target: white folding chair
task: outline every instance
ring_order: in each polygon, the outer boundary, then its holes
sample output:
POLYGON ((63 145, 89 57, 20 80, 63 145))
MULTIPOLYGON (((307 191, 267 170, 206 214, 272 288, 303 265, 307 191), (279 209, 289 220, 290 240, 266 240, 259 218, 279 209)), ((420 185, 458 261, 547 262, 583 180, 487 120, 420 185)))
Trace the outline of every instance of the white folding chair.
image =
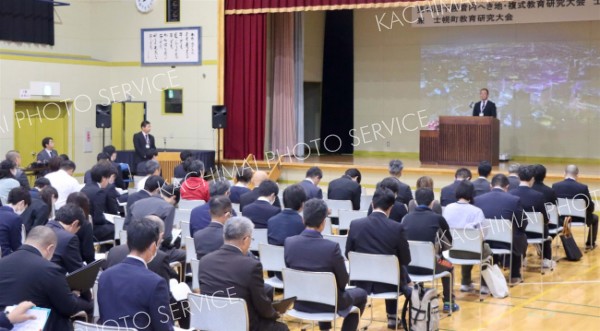
POLYGON ((241 215, 240 208, 240 204, 238 203, 232 203, 232 208, 239 217, 241 215))
POLYGON ((190 210, 198 206, 200 206, 206 203, 204 200, 189 200, 181 199, 178 204, 178 207, 181 209, 188 209, 190 210))
POLYGON ((114 223, 115 235, 114 240, 115 238, 115 241, 120 239, 120 235, 124 228, 124 224, 125 220, 123 217, 119 216, 115 216, 113 219, 114 223))
MULTIPOLYGON (((513 232, 511 220, 499 219, 486 219, 482 227, 487 230, 484 237, 484 241, 492 241, 496 242, 505 243, 509 245, 510 249, 495 248, 491 248, 492 253, 495 255, 509 255, 510 262, 509 263, 509 268, 512 268, 513 260, 513 232)), ((509 285, 513 285, 510 282, 512 277, 509 277, 509 285)))
POLYGON ((120 244, 122 245, 126 245, 127 243, 127 231, 125 230, 121 230, 120 233, 120 244))
POLYGON ((249 250, 252 251, 258 252, 259 250, 259 244, 263 243, 264 244, 268 244, 268 240, 267 229, 254 229, 252 232, 252 239, 249 250))
MULTIPOLYGON (((575 221, 577 222, 570 222, 570 226, 580 227, 580 226, 584 227, 583 235, 584 245, 586 241, 586 232, 585 225, 586 227, 587 205, 586 200, 582 199, 557 198, 557 208, 559 216, 564 217, 570 216, 573 217, 582 218, 583 222, 575 221)), ((591 225, 589 230, 592 231, 591 225)))
POLYGON ((75 321, 73 324, 74 331, 136 331, 136 329, 132 328, 121 327, 115 326, 107 326, 89 323, 84 322, 80 321, 75 321))
POLYGON ((187 265, 191 263, 192 259, 196 259, 197 258, 197 254, 195 248, 194 239, 191 237, 182 237, 185 245, 185 251, 186 255, 185 260, 185 264, 182 268, 182 275, 183 273, 182 281, 186 279, 186 277, 191 276, 192 276, 192 273, 188 272, 187 265))
POLYGON ((360 210, 363 211, 368 211, 368 210, 371 205, 373 197, 372 195, 361 195, 360 200, 360 210))
MULTIPOLYGON (((549 233, 552 238, 552 242, 554 242, 559 233, 563 232, 563 227, 559 225, 559 219, 558 210, 555 204, 550 203, 546 203, 545 206, 546 211, 549 218, 549 233)), ((559 254, 559 249, 558 251, 560 240, 558 240, 553 250, 554 260, 557 261, 560 259, 559 254)))
POLYGON ((24 244, 26 239, 26 230, 25 225, 22 224, 21 229, 21 244, 24 244))
POLYGON ((191 209, 186 209, 176 208, 175 210, 174 223, 174 227, 179 227, 180 222, 184 221, 188 221, 189 223, 191 216, 191 209))
POLYGON ((364 211, 344 210, 340 209, 338 212, 338 231, 345 230, 349 230, 351 222, 357 219, 363 218, 368 216, 367 215, 368 211, 364 211))
POLYGON ((192 289, 193 291, 198 290, 200 289, 199 282, 199 260, 195 258, 193 258, 190 263, 190 266, 192 274, 192 289))
MULTIPOLYGON (((395 292, 373 293, 368 293, 368 296, 371 301, 370 305, 371 309, 370 321, 369 326, 373 321, 373 310, 372 299, 392 299, 397 300, 400 295, 400 268, 398 258, 394 255, 388 255, 370 254, 354 252, 349 252, 348 256, 349 262, 349 281, 362 281, 382 283, 396 286, 397 290, 395 292)), ((395 315, 399 316, 398 311, 395 315)), ((397 322, 396 329, 397 331, 397 322)))
MULTIPOLYGON (((543 261, 543 255, 545 242, 549 239, 544 236, 544 225, 543 214, 540 212, 525 212, 528 222, 527 226, 525 230, 526 232, 538 234, 541 238, 527 238, 528 245, 541 245, 542 258, 542 262, 540 268, 541 274, 544 274, 543 261)), ((550 269, 553 270, 553 268, 550 269)))
POLYGON ((182 238, 189 237, 193 237, 193 235, 191 233, 190 221, 181 221, 180 224, 181 230, 181 234, 182 238))
POLYGON ((245 331, 249 330, 249 320, 247 308, 245 300, 240 298, 226 297, 219 297, 212 295, 206 295, 190 293, 188 299, 190 310, 190 327, 194 329, 210 331, 245 331))
MULTIPOLYGON (((457 228, 451 228, 450 233, 452 237, 452 248, 449 250, 441 252, 444 258, 454 264, 459 265, 477 265, 481 266, 483 257, 483 236, 481 230, 477 229, 457 228), (451 257, 451 253, 453 250, 472 253, 479 256, 479 258, 468 259, 451 257)), ((480 286, 479 297, 480 301, 484 301, 481 292, 482 277, 480 271, 479 276, 479 282, 480 286)))
POLYGON ((171 180, 171 184, 175 186, 175 187, 179 187, 184 178, 180 178, 172 177, 171 180))
POLYGON ((300 271, 288 268, 284 268, 282 272, 284 283, 284 298, 296 297, 297 301, 305 301, 327 305, 334 307, 334 312, 325 312, 313 313, 303 312, 293 309, 287 311, 286 315, 302 320, 312 321, 314 328, 314 322, 323 322, 328 321, 333 322, 333 330, 336 330, 336 322, 338 315, 342 316, 346 316, 351 313, 355 313, 359 314, 359 309, 354 306, 350 307, 344 311, 338 313, 337 290, 337 286, 334 274, 330 272, 318 272, 300 271), (310 286, 305 285, 310 283, 310 286))
POLYGON ((134 175, 133 178, 134 182, 134 186, 136 189, 137 192, 138 183, 145 177, 147 176, 142 176, 134 175))
POLYGON ((329 217, 339 217, 339 210, 353 210, 352 206, 352 202, 349 200, 324 200, 326 203, 329 209, 331 209, 331 214, 330 212, 329 217))
MULTIPOLYGON (((323 238, 338 243, 340 247, 340 250, 342 253, 343 256, 345 251, 348 236, 346 235, 332 235, 322 234, 323 238)), ((344 258, 346 259, 345 255, 344 258)))
MULTIPOLYGON (((277 246, 263 243, 259 243, 258 247, 259 249, 259 257, 264 270, 267 271, 281 272, 285 268, 284 251, 284 246, 277 246)), ((265 280, 265 283, 275 288, 283 289, 283 281, 275 276, 265 280)))
POLYGON ((94 285, 92 289, 93 293, 92 292, 93 297, 93 301, 94 305, 92 319, 93 317, 93 322, 96 322, 99 318, 99 308, 97 295, 98 291, 98 281, 95 281, 94 285))
POLYGON ((125 220, 122 216, 104 213, 104 216, 106 220, 114 224, 114 232, 113 239, 106 240, 97 242, 94 242, 94 246, 98 246, 107 244, 111 244, 112 246, 116 246, 116 241, 120 239, 120 233, 123 229, 125 220))
POLYGON ((332 235, 333 233, 333 226, 330 218, 328 217, 324 220, 325 224, 324 228, 322 232, 323 236, 325 234, 332 235))
POLYGON ((427 270, 433 270, 431 275, 409 274, 410 279, 414 282, 418 283, 427 282, 432 282, 435 289, 437 279, 449 277, 450 281, 450 292, 451 292, 449 305, 450 305, 448 316, 452 315, 453 300, 452 295, 453 282, 452 273, 447 271, 436 273, 436 258, 434 245, 430 242, 409 241, 409 247, 411 258, 410 266, 416 267, 427 270))

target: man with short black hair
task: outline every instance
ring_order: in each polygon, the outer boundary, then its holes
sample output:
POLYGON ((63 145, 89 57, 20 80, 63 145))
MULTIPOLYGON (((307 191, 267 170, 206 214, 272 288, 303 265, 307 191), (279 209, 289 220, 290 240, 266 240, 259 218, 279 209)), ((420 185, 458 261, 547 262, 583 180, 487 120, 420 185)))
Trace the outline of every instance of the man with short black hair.
POLYGON ((51 261, 57 264, 63 269, 65 273, 70 273, 82 267, 83 263, 80 250, 78 237, 75 235, 80 228, 82 223, 87 221, 83 211, 79 206, 69 203, 57 210, 55 219, 48 221, 46 226, 52 229, 55 233, 57 237, 57 244, 51 261))
POLYGON ((30 189, 29 191, 31 198, 31 202, 25 210, 20 216, 21 221, 24 226, 27 234, 33 227, 40 225, 45 225, 48 221, 51 207, 46 204, 41 198, 40 191, 45 187, 50 187, 50 182, 45 177, 41 177, 36 180, 34 188, 30 189))
POLYGON ((304 203, 308 200, 306 190, 299 184, 287 186, 283 193, 283 198, 285 209, 276 215, 269 218, 267 223, 268 235, 268 243, 272 245, 283 246, 286 238, 300 234, 305 228, 301 213, 303 209, 304 203))
POLYGON ((479 178, 472 182, 475 189, 475 196, 481 195, 481 194, 489 192, 491 189, 491 185, 487 178, 488 178, 492 170, 491 164, 487 161, 481 161, 478 167, 479 178))
POLYGON ((323 171, 318 167, 312 167, 307 170, 305 179, 299 183, 304 189, 306 193, 308 199, 314 198, 323 199, 322 190, 317 186, 321 180, 323 176, 323 171))
POLYGON ((114 168, 108 163, 100 163, 93 166, 91 170, 91 176, 92 182, 85 185, 81 190, 82 193, 86 194, 90 203, 90 215, 92 216, 94 236, 98 242, 99 241, 110 240, 114 238, 114 224, 108 221, 104 215, 110 208, 109 207, 110 201, 105 188, 110 184, 111 177, 116 175, 114 172, 114 168))
POLYGON ((40 196, 40 192, 43 188, 47 186, 51 186, 51 185, 50 181, 46 178, 44 177, 40 177, 35 180, 34 185, 29 191, 32 198, 41 198, 40 196))
POLYGON ((48 161, 54 157, 58 157, 58 153, 54 148, 54 142, 52 137, 46 137, 44 138, 43 138, 41 143, 43 148, 37 155, 36 160, 41 163, 48 163, 48 161))
MULTIPOLYGON (((268 180, 268 174, 264 171, 260 170, 255 172, 252 176, 251 182, 254 188, 250 191, 242 194, 240 197, 240 212, 244 213, 244 207, 256 201, 260 195, 259 190, 260 185, 263 181, 268 180)), ((281 204, 279 200, 278 196, 276 196, 273 206, 281 208, 281 204)))
POLYGON ((466 168, 458 168, 455 174, 455 180, 453 183, 442 188, 441 193, 441 197, 440 202, 443 207, 447 206, 448 204, 456 202, 456 198, 455 193, 457 187, 462 181, 466 180, 470 181, 472 177, 471 171, 466 168))
POLYGON ((174 177, 180 179, 181 179, 185 178, 187 174, 187 170, 185 169, 184 165, 186 161, 190 161, 194 157, 193 156, 192 152, 188 150, 185 150, 180 152, 180 157, 181 163, 174 168, 174 177))
MULTIPOLYGON (((199 206, 194 207, 191 212, 190 217, 190 229, 192 236, 198 231, 203 229, 207 227, 212 221, 212 217, 210 213, 210 205, 206 203, 199 206)), ((225 180, 213 180, 209 185, 209 193, 210 197, 225 196, 229 197, 230 190, 230 186, 229 181, 225 180)), ((236 216, 234 211, 231 209, 232 216, 236 216)))
POLYGON ((55 208, 59 208, 63 206, 66 202, 67 197, 72 193, 80 191, 80 185, 78 181, 73 176, 76 166, 74 162, 70 161, 60 161, 60 170, 46 174, 45 176, 50 182, 52 187, 56 189, 58 193, 58 197, 55 204, 55 208))
POLYGON ((544 166, 540 164, 536 164, 534 167, 534 178, 535 180, 532 186, 533 189, 543 194, 544 195, 545 203, 548 204, 556 205, 556 194, 552 188, 544 184, 545 179, 547 170, 544 166))
POLYGON ((141 162, 149 159, 147 152, 151 149, 156 150, 155 141, 154 136, 150 134, 151 128, 151 124, 149 121, 145 120, 140 123, 141 131, 133 135, 133 142, 135 151, 134 158, 134 166, 137 170, 137 164, 141 162))
POLYGON ((236 183, 231 187, 230 194, 230 199, 232 203, 240 204, 240 200, 242 195, 251 191, 248 187, 253 175, 253 170, 249 167, 243 167, 242 169, 237 171, 236 176, 236 183))
POLYGON ((144 188, 132 194, 128 198, 126 208, 126 217, 124 226, 125 230, 132 220, 131 213, 132 206, 138 201, 149 197, 159 195, 160 189, 165 183, 164 179, 159 176, 153 175, 149 176, 145 183, 144 188))
POLYGON ((108 269, 101 274, 98 281, 98 302, 100 317, 99 321, 102 325, 134 328, 138 330, 174 330, 170 307, 168 282, 157 274, 149 270, 147 266, 157 253, 160 245, 160 230, 157 222, 143 218, 131 222, 128 233, 127 244, 131 253, 120 263, 108 269))
MULTIPOLYGON (((391 212, 397 202, 394 192, 391 189, 380 186, 374 193, 372 202, 373 212, 367 217, 355 220, 350 223, 350 228, 347 243, 344 249, 347 257, 350 251, 362 253, 388 255, 395 255, 398 259, 401 270, 401 285, 405 294, 408 281, 405 267, 410 263, 411 259, 407 238, 403 227, 400 222, 389 218, 391 212)), ((392 285, 372 282, 356 282, 356 286, 360 287, 369 293, 375 293, 392 292, 396 291, 396 287, 392 285)), ((399 322, 397 314, 397 300, 393 299, 385 301, 388 324, 388 328, 394 329, 399 322)), ((392 186, 397 189, 397 185, 392 186)))
MULTIPOLYGON (((399 222, 401 222, 403 218, 408 212, 406 205, 402 202, 402 198, 398 196, 398 190, 397 179, 393 177, 387 177, 377 184, 376 189, 389 189, 393 193, 395 197, 395 201, 390 212, 387 214, 389 219, 399 222)), ((372 203, 368 210, 368 215, 372 214, 373 208, 372 203)))
POLYGON ((265 180, 260 185, 258 189, 259 197, 256 201, 246 206, 243 212, 244 217, 251 219, 257 229, 266 229, 268 226, 268 220, 274 216, 281 212, 281 208, 273 205, 278 194, 279 189, 276 183, 270 180, 265 180))
POLYGON ((27 176, 21 167, 21 164, 22 160, 19 152, 15 150, 11 150, 6 153, 6 159, 11 161, 16 164, 17 168, 16 172, 14 176, 16 180, 20 183, 21 187, 22 187, 29 190, 30 188, 29 182, 27 176))
POLYGON ((143 165, 144 169, 145 169, 144 174, 145 177, 141 178, 138 182, 135 187, 138 191, 144 189, 146 180, 151 176, 160 176, 161 174, 161 168, 159 162, 154 159, 150 159, 150 160, 145 161, 139 165, 143 165))
POLYGON ((208 226, 194 233, 193 236, 198 260, 199 260, 206 255, 220 248, 223 244, 223 226, 228 219, 232 217, 232 211, 230 199, 225 195, 220 195, 211 198, 207 204, 209 206, 211 221, 208 226))
MULTIPOLYGON (((337 303, 338 315, 353 306, 358 306, 361 315, 364 310, 367 300, 367 292, 361 288, 346 289, 349 278, 348 272, 338 243, 323 238, 321 234, 329 210, 324 200, 318 199, 312 199, 305 202, 303 211, 306 228, 300 235, 287 238, 284 245, 285 266, 295 270, 315 272, 331 272, 335 276, 337 288, 337 303)), ((296 301, 293 309, 306 312, 317 312, 334 311, 334 307, 302 301, 296 301)), ((359 324, 360 316, 354 313, 346 315, 341 330, 356 330, 359 324)), ((328 330, 332 325, 328 322, 319 322, 320 330, 328 330)))
POLYGON ((19 187, 14 188, 9 192, 6 206, 0 206, 0 247, 3 258, 15 251, 21 246, 22 238, 21 233, 22 225, 20 217, 19 217, 31 203, 31 199, 28 190, 25 189, 19 186, 19 187))
POLYGON ((359 170, 355 168, 351 168, 346 170, 343 176, 330 182, 328 186, 327 195, 328 199, 335 200, 350 200, 352 203, 352 210, 360 210, 360 199, 362 192, 360 184, 361 178, 361 174, 359 170))

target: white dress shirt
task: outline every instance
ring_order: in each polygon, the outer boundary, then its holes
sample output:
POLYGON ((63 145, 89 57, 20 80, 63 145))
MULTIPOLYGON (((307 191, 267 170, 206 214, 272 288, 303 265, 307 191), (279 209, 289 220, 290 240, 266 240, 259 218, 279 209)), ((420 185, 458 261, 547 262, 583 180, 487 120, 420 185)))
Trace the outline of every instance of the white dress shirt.
POLYGON ((65 171, 61 169, 60 170, 44 175, 50 182, 52 187, 56 189, 58 193, 58 197, 55 206, 56 209, 58 209, 65 205, 68 197, 71 193, 80 191, 81 186, 79 182, 65 171))

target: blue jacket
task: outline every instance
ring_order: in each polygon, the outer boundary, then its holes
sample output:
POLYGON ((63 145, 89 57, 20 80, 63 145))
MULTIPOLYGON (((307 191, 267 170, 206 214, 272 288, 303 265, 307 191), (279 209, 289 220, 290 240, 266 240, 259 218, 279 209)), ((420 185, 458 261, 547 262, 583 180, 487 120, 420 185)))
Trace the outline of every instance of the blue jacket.
POLYGON ((2 257, 5 257, 18 249, 21 245, 22 238, 21 235, 22 223, 20 217, 15 213, 11 207, 7 206, 0 206, 0 245, 2 252, 2 257))
POLYGON ((268 220, 267 230, 268 236, 268 243, 272 245, 283 246, 286 238, 297 235, 303 232, 305 228, 302 217, 299 212, 286 208, 281 212, 268 220))

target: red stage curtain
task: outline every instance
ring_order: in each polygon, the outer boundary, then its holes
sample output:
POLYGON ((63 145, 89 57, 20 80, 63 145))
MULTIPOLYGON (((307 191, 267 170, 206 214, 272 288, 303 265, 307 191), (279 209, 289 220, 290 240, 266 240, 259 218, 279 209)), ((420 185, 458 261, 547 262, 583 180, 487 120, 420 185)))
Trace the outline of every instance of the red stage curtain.
POLYGON ((297 8, 297 11, 303 11, 300 7, 340 6, 345 6, 381 4, 386 4, 406 2, 410 2, 415 0, 226 0, 225 7, 226 11, 239 10, 245 10, 252 9, 256 10, 261 9, 286 9, 297 8))
POLYGON ((257 14, 253 15, 229 15, 225 17, 225 104, 227 108, 227 127, 224 131, 224 157, 228 159, 242 159, 252 152, 258 159, 264 159, 265 118, 266 114, 266 14, 257 14))

